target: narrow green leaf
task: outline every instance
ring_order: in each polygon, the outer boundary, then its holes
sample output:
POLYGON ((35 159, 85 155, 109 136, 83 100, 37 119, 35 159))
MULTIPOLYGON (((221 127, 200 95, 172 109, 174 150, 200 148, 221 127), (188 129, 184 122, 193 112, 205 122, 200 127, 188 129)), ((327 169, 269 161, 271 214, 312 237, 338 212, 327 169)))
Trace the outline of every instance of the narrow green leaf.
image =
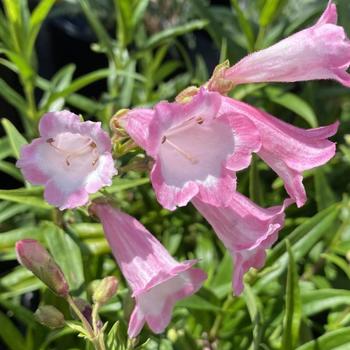
POLYGON ((149 3, 149 0, 139 0, 137 3, 132 15, 131 22, 133 28, 135 28, 142 19, 149 3))
POLYGON ((203 29, 208 23, 206 20, 193 20, 183 25, 170 28, 164 30, 156 34, 152 35, 144 45, 143 49, 149 49, 159 45, 169 40, 181 35, 197 30, 203 29))
POLYGON ((67 280, 71 290, 75 291, 82 287, 84 283, 84 275, 81 252, 79 247, 72 237, 57 226, 51 222, 45 222, 42 226, 46 243, 52 255, 61 268, 67 280))
POLYGON ((286 243, 289 260, 288 265, 287 279, 286 296, 286 303, 284 319, 283 325, 282 348, 284 350, 294 350, 297 344, 298 344, 301 319, 301 304, 297 267, 295 263, 294 256, 289 242, 287 239, 286 243))
MULTIPOLYGON (((1 121, 3 127, 8 137, 9 142, 12 149, 13 155, 14 157, 18 159, 20 155, 20 151, 21 147, 27 144, 27 142, 24 137, 23 137, 12 123, 7 119, 3 118, 1 121)), ((1 86, 0 89, 1 91, 1 86)))
MULTIPOLYGON (((0 212, 0 223, 1 223, 13 217, 18 214, 22 213, 29 210, 30 207, 24 204, 14 204, 9 202, 5 202, 9 204, 6 208, 2 208, 0 212)), ((0 236, 1 238, 1 234, 0 236)))
POLYGON ((29 31, 29 37, 27 47, 28 56, 29 58, 33 49, 34 45, 36 39, 42 24, 45 19, 50 11, 56 0, 41 0, 35 8, 32 13, 31 18, 30 16, 29 31))
POLYGON ((350 269, 349 262, 338 256, 334 254, 323 253, 321 256, 323 258, 337 266, 346 274, 349 279, 350 279, 350 269))
MULTIPOLYGON (((292 250, 296 261, 297 261, 306 255, 310 250, 325 234, 329 233, 333 226, 336 225, 336 221, 340 207, 339 205, 333 205, 314 216, 301 225, 290 234, 289 234, 288 239, 292 245, 292 250)), ((253 287, 260 291, 273 280, 280 276, 286 268, 288 263, 288 255, 285 248, 285 238, 270 252, 265 266, 266 266, 259 280, 257 280, 253 287)))
POLYGON ((11 201, 29 205, 27 206, 32 206, 47 209, 53 208, 43 199, 43 189, 40 187, 34 187, 32 188, 22 188, 14 190, 0 190, 0 199, 11 201))
POLYGON ((302 292, 301 297, 303 307, 302 308, 303 314, 306 316, 312 316, 316 314, 324 311, 328 309, 332 309, 341 306, 350 306, 350 291, 341 289, 321 289, 317 290, 306 291, 302 292))
POLYGON ((333 204, 336 200, 335 195, 330 187, 323 168, 317 168, 314 173, 315 191, 315 193, 317 205, 318 210, 320 211, 328 207, 333 204))
POLYGON ((249 314, 252 323, 253 331, 253 349, 257 350, 260 348, 262 333, 263 317, 262 306, 261 302, 249 285, 245 285, 244 293, 243 295, 249 314))
POLYGON ((84 13, 96 35, 100 43, 107 51, 110 60, 114 62, 115 62, 115 57, 112 45, 112 42, 109 35, 106 31, 104 27, 98 18, 96 14, 96 11, 94 11, 89 0, 79 0, 79 2, 84 13))
POLYGON ((100 69, 87 74, 76 79, 67 87, 61 91, 53 93, 49 98, 48 101, 44 107, 44 109, 47 109, 53 102, 59 98, 64 98, 69 95, 81 89, 86 86, 90 85, 90 84, 102 79, 107 78, 110 73, 108 69, 100 69))
POLYGON ((25 341, 22 335, 17 328, 12 322, 5 314, 0 311, 0 336, 6 345, 8 346, 9 350, 17 350, 21 349, 25 350, 25 341))
POLYGON ((22 114, 26 114, 27 109, 27 105, 26 102, 22 96, 20 95, 7 84, 4 80, 0 78, 0 96, 1 96, 10 104, 14 107, 22 114))
POLYGON ((300 97, 295 94, 288 92, 283 91, 283 89, 276 87, 268 86, 264 90, 271 101, 280 105, 292 111, 297 114, 305 120, 310 126, 314 128, 318 126, 317 118, 314 112, 308 103, 300 97))
POLYGON ((240 26, 246 38, 247 44, 247 48, 249 52, 252 52, 254 48, 255 38, 255 36, 249 21, 242 10, 239 4, 238 0, 231 0, 231 6, 234 8, 237 15, 240 26))
POLYGON ((8 138, 9 137, 4 137, 0 139, 0 160, 2 160, 12 155, 11 148, 8 138))
POLYGON ((0 171, 1 171, 7 174, 20 181, 23 181, 23 177, 21 173, 17 167, 12 163, 6 161, 0 160, 0 171))
POLYGON ((201 297, 197 295, 193 295, 189 297, 184 299, 183 299, 176 303, 177 308, 178 307, 184 307, 190 309, 195 309, 199 310, 212 311, 216 312, 220 311, 220 308, 215 305, 214 305, 201 297))
POLYGON ((350 327, 346 327, 341 329, 329 332, 323 335, 318 338, 307 343, 295 349, 296 350, 348 350, 350 342, 350 327))
POLYGON ((275 18, 283 7, 288 2, 285 0, 266 0, 260 16, 259 21, 260 26, 265 27, 271 24, 271 23, 275 18))

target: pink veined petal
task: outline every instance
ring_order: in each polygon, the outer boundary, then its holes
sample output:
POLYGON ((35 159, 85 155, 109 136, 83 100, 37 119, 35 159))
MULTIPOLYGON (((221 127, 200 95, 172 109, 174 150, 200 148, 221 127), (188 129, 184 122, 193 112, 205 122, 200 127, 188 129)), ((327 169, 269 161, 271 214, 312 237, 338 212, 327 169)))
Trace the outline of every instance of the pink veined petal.
POLYGON ((252 153, 260 151, 261 145, 261 138, 258 130, 253 122, 252 122, 245 116, 237 114, 232 114, 228 113, 219 116, 220 122, 225 120, 227 125, 231 127, 234 132, 235 148, 234 153, 227 159, 226 166, 227 168, 232 170, 237 171, 244 169, 248 167, 251 161, 252 153))
POLYGON ((132 289, 136 304, 130 320, 128 333, 130 338, 137 336, 146 321, 154 333, 162 333, 170 321, 173 307, 176 302, 196 292, 201 286, 206 278, 205 272, 192 267, 197 261, 187 261, 179 263, 171 257, 165 248, 150 233, 142 224, 132 217, 105 203, 93 203, 90 208, 91 212, 98 216, 102 223, 108 242, 125 278, 132 289))
POLYGON ((335 144, 327 139, 337 131, 338 126, 338 122, 328 126, 312 129, 304 130, 286 123, 245 103, 226 97, 221 109, 226 112, 239 113, 249 118, 256 126, 261 136, 262 146, 258 154, 284 181, 287 192, 296 202, 299 207, 303 205, 306 200, 306 196, 304 188, 302 184, 302 172, 323 165, 335 155, 335 144))
POLYGON ((127 132, 137 145, 144 149, 149 154, 148 148, 149 138, 149 126, 151 122, 154 117, 155 111, 151 109, 141 108, 136 108, 128 112, 119 119, 121 125, 127 132))
POLYGON ((227 207, 216 207, 203 202, 197 197, 192 200, 193 205, 211 225, 218 237, 230 252, 232 256, 234 264, 233 287, 235 294, 240 294, 243 289, 243 276, 251 267, 260 268, 263 266, 265 259, 265 250, 271 247, 278 237, 278 231, 283 227, 284 219, 284 211, 286 207, 292 203, 292 200, 286 200, 283 205, 269 208, 261 208, 244 196, 236 192, 227 207))
POLYGON ((182 126, 189 122, 193 121, 197 118, 201 118, 204 124, 211 121, 216 116, 221 104, 221 97, 218 93, 208 92, 205 88, 201 88, 198 93, 194 96, 190 102, 186 103, 181 103, 175 102, 171 103, 167 102, 161 102, 155 106, 155 114, 149 125, 149 134, 148 151, 149 155, 155 158, 158 152, 163 136, 167 134, 167 132, 182 126))
POLYGON ((235 65, 225 71, 224 78, 231 81, 235 84, 266 82, 290 82, 320 79, 334 79, 346 86, 350 87, 350 76, 346 71, 350 64, 350 42, 345 33, 343 28, 336 25, 337 18, 336 5, 329 1, 327 8, 315 25, 311 27, 296 33, 267 48, 249 55, 245 57, 235 65))
POLYGON ((78 116, 68 111, 52 112, 45 114, 40 122, 39 127, 42 136, 34 140, 28 145, 23 147, 17 165, 21 170, 25 178, 33 184, 45 186, 44 196, 49 203, 60 208, 61 210, 84 205, 88 202, 88 195, 97 191, 102 187, 110 185, 112 177, 116 172, 111 152, 111 141, 107 133, 101 129, 101 123, 88 122, 82 122, 78 116))

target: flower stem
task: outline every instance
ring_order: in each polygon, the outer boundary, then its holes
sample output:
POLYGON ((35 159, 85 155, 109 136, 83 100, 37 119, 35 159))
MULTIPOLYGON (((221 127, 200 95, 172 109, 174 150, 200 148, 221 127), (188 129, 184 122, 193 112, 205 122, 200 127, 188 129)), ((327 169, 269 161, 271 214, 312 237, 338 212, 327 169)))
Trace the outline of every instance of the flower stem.
POLYGON ((77 305, 75 303, 73 298, 69 295, 65 298, 73 310, 79 318, 88 334, 91 342, 92 342, 96 350, 105 350, 104 343, 102 347, 100 343, 100 342, 93 329, 88 321, 79 309, 77 305))

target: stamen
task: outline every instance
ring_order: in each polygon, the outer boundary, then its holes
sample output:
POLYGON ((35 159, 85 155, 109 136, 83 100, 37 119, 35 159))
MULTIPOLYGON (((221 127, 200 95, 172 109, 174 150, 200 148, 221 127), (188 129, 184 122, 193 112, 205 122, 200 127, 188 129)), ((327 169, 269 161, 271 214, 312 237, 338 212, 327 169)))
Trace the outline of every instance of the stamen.
POLYGON ((187 159, 193 164, 199 163, 198 162, 198 160, 190 155, 180 148, 166 137, 165 135, 162 139, 162 144, 166 142, 171 146, 179 153, 187 159))
MULTIPOLYGON (((89 140, 89 141, 80 148, 77 150, 70 153, 58 147, 54 144, 55 140, 52 138, 50 138, 46 140, 47 143, 57 151, 62 154, 66 154, 67 156, 65 159, 66 165, 69 166, 71 165, 70 159, 84 154, 90 150, 91 149, 92 149, 94 154, 96 154, 96 150, 97 146, 95 142, 90 139, 89 140)), ((91 165, 95 165, 98 161, 99 155, 97 155, 93 161, 91 165)))
POLYGON ((94 150, 97 148, 96 144, 94 141, 90 140, 87 144, 84 145, 79 149, 75 151, 70 153, 66 158, 66 163, 69 167, 70 163, 69 160, 67 160, 84 154, 91 148, 94 150))

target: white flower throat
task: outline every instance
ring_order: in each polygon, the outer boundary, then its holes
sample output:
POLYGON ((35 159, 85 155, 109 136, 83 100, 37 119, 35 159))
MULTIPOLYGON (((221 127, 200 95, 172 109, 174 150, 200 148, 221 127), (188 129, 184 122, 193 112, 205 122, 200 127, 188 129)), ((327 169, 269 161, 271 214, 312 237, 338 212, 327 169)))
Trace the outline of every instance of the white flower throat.
POLYGON ((194 126, 193 120, 197 125, 202 125, 204 121, 202 117, 198 117, 196 118, 192 118, 178 127, 177 127, 173 129, 166 135, 162 137, 161 144, 167 143, 170 146, 177 152, 192 163, 192 164, 196 164, 199 162, 197 158, 193 157, 190 153, 184 150, 178 145, 171 140, 170 141, 169 137, 184 131, 189 128, 194 126))
POLYGON ((90 138, 87 138, 87 142, 83 144, 83 145, 76 149, 71 150, 65 149, 56 145, 55 142, 56 141, 54 138, 50 138, 45 141, 49 144, 49 145, 55 149, 56 151, 65 156, 65 162, 67 166, 70 166, 72 161, 75 158, 83 156, 92 153, 94 157, 93 161, 92 162, 92 166, 93 166, 97 163, 99 156, 97 152, 97 146, 95 142, 90 138))

